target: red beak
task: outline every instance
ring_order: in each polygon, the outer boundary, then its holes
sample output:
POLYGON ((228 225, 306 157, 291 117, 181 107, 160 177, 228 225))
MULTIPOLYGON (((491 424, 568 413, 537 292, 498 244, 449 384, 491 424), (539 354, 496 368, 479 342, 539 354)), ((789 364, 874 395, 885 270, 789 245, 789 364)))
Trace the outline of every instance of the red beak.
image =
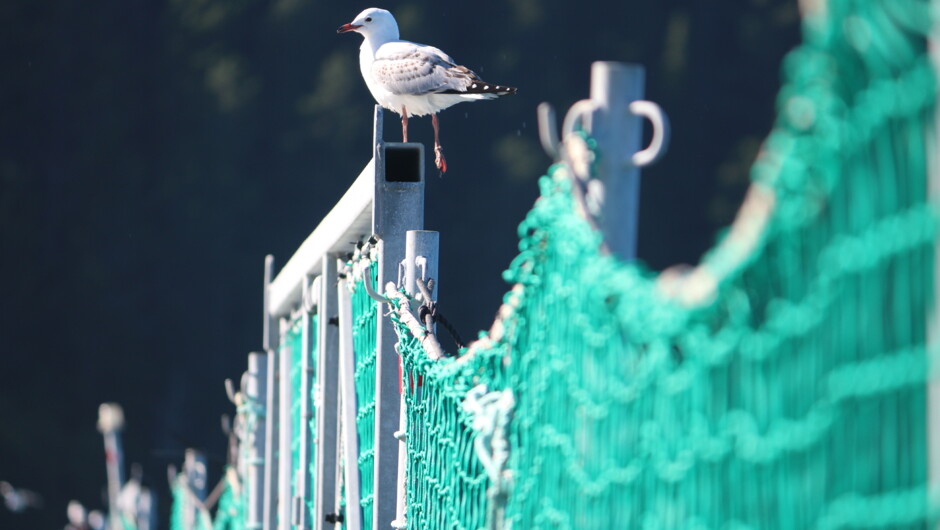
POLYGON ((354 31, 362 26, 360 25, 356 25, 348 23, 341 26, 337 29, 337 34, 344 33, 354 31))

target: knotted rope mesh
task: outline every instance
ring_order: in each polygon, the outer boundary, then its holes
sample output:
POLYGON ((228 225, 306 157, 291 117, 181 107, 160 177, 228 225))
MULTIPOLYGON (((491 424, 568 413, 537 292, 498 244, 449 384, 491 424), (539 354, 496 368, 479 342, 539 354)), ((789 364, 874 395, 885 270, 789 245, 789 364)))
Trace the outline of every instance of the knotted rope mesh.
POLYGON ((212 516, 188 485, 185 475, 181 473, 174 480, 171 486, 173 501, 170 516, 170 528, 188 530, 213 530, 212 516))
POLYGON ((228 468, 225 473, 223 489, 218 501, 218 505, 213 519, 212 530, 244 530, 246 521, 245 506, 241 484, 233 468, 228 468))
MULTIPOLYGON (((695 267, 675 268, 657 274, 636 263, 624 263, 600 250, 601 237, 581 215, 572 191, 571 167, 556 163, 540 181, 541 196, 519 228, 520 252, 504 276, 513 285, 493 329, 456 356, 430 361, 420 342, 393 312, 402 360, 407 429, 406 499, 408 528, 694 528, 698 529, 921 528, 940 519, 940 501, 928 478, 927 388, 938 351, 928 340, 927 320, 932 311, 937 212, 928 199, 928 161, 934 147, 935 75, 926 52, 925 37, 938 15, 927 0, 830 0, 804 3, 803 44, 786 57, 776 123, 751 171, 752 185, 737 220, 695 267)), ((366 294, 363 281, 376 283, 375 266, 368 277, 351 280, 357 410, 358 462, 360 486, 363 527, 372 527, 374 445, 376 304, 366 294)), ((177 483, 171 527, 181 528, 187 492, 177 483)), ((216 515, 217 525, 239 513, 227 489, 216 515)), ((604 157, 587 137, 585 145, 589 156, 604 157)), ((192 524, 208 529, 203 511, 192 524)))
POLYGON ((932 140, 936 85, 924 42, 932 17, 928 1, 832 0, 804 22, 804 43, 786 58, 776 124, 751 172, 753 184, 739 218, 697 267, 657 273, 599 252, 600 235, 576 212, 569 166, 557 163, 540 182, 541 197, 520 227, 520 254, 504 275, 514 285, 495 333, 471 346, 462 358, 431 361, 404 325, 398 321, 408 412, 407 512, 409 528, 473 528, 512 525, 519 528, 767 528, 921 527, 938 518, 937 494, 928 487, 926 387, 936 347, 928 347, 926 324, 931 311, 937 214, 927 197, 927 163, 932 140))
MULTIPOLYGON (((369 281, 373 289, 377 289, 377 266, 373 265, 365 269, 369 275, 356 274, 351 286, 352 332, 355 364, 354 373, 357 407, 355 431, 358 435, 358 444, 359 450, 358 465, 360 476, 360 503, 362 510, 362 524, 364 528, 372 527, 372 519, 374 492, 374 456, 376 393, 377 321, 378 315, 375 302, 371 299, 366 291, 364 282, 369 281)), ((344 465, 353 465, 349 461, 344 465)))
MULTIPOLYGON (((309 491, 314 491, 316 482, 316 451, 310 450, 307 469, 301 469, 301 429, 309 429, 306 438, 309 444, 316 439, 317 374, 316 359, 318 336, 318 314, 309 315, 305 314, 295 319, 282 341, 282 350, 291 356, 291 367, 290 371, 292 400, 290 413, 293 435, 291 443, 292 461, 291 487, 296 496, 299 491, 298 481, 303 473, 309 474, 309 491), (305 365, 309 371, 310 384, 309 395, 303 396, 303 381, 305 365), (302 404, 306 398, 310 417, 304 419, 302 412, 302 404), (305 325, 309 327, 308 344, 304 345, 304 334, 303 330, 305 325)), ((310 516, 313 516, 314 505, 313 498, 308 498, 306 503, 310 516)))
POLYGON ((288 356, 290 360, 289 378, 290 382, 290 406, 289 417, 291 424, 291 472, 290 476, 291 500, 298 489, 298 484, 300 465, 301 435, 300 431, 303 426, 302 408, 303 397, 301 393, 303 375, 303 358, 305 354, 303 350, 303 316, 299 316, 293 320, 286 333, 282 333, 281 339, 279 344, 280 354, 288 356))

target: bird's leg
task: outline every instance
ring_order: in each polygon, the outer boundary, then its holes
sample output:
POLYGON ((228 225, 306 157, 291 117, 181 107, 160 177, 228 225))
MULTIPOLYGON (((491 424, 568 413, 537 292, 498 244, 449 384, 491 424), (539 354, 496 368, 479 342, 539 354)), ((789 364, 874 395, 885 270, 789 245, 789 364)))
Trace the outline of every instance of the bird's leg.
POLYGON ((443 150, 439 140, 439 123, 437 114, 432 114, 432 123, 434 131, 434 141, 435 163, 436 166, 441 173, 445 173, 447 169, 446 159, 443 154, 443 150))
POLYGON ((408 116, 406 107, 403 104, 402 109, 402 124, 403 142, 406 143, 408 142, 408 116))

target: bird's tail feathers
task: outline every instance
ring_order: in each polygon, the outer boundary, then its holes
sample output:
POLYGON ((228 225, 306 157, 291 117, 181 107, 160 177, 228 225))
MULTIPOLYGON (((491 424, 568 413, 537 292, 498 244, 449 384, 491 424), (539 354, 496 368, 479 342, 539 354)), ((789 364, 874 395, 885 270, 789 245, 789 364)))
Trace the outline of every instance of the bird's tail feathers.
POLYGON ((449 90, 443 93, 451 93, 463 95, 468 97, 475 96, 480 96, 471 99, 490 99, 494 97, 509 95, 515 95, 518 88, 494 84, 481 81, 474 81, 463 90, 449 90))

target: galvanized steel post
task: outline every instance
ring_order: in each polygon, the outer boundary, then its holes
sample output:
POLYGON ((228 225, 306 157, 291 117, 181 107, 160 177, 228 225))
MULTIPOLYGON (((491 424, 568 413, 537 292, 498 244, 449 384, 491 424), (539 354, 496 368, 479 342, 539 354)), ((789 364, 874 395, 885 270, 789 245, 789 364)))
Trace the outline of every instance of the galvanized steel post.
POLYGON ((351 296, 344 280, 337 285, 339 330, 339 357, 340 387, 342 407, 342 426, 343 452, 345 464, 344 477, 346 496, 346 509, 343 529, 362 530, 362 512, 360 504, 360 479, 358 465, 358 436, 356 428, 357 404, 354 375, 355 361, 353 346, 351 296))
POLYGON ((248 369, 245 380, 245 406, 248 419, 245 425, 246 431, 246 443, 248 444, 247 461, 243 467, 246 474, 244 478, 247 491, 247 504, 245 513, 247 530, 260 530, 263 526, 265 450, 266 412, 262 406, 266 398, 267 376, 267 354, 254 352, 248 355, 248 369))
MULTIPOLYGON (((386 282, 398 279, 398 266, 405 257, 405 232, 423 229, 424 211, 424 151, 422 143, 384 143, 378 135, 374 143, 375 191, 373 206, 373 232, 379 239, 378 284, 382 292, 386 282)), ((391 321, 384 314, 385 306, 376 302, 375 309, 378 314, 377 334, 376 373, 375 456, 373 530, 386 529, 397 519, 397 504, 399 449, 394 433, 400 428, 400 391, 401 381, 399 356, 395 348, 397 340, 391 321)), ((376 105, 375 118, 377 136, 381 130, 382 109, 376 105)))
POLYGON ((656 105, 644 100, 645 69, 642 65, 600 61, 592 64, 590 98, 593 108, 588 130, 596 142, 601 155, 595 163, 598 177, 604 186, 598 222, 610 251, 622 259, 629 260, 636 257, 640 182, 639 168, 655 161, 665 152, 669 134, 666 118, 656 105), (643 117, 653 123, 653 140, 649 147, 640 151, 643 117))
POLYGON ((264 490, 264 530, 275 530, 277 521, 277 503, 278 467, 276 458, 278 446, 278 376, 277 327, 274 319, 269 312, 269 297, 270 285, 273 279, 274 258, 270 255, 265 258, 264 283, 264 296, 263 343, 267 359, 265 408, 267 420, 265 425, 264 490))
POLYGON ((123 451, 119 433, 123 430, 124 419, 122 407, 115 403, 104 403, 99 406, 98 430, 103 434, 106 461, 109 526, 114 529, 119 530, 123 528, 119 512, 118 499, 124 483, 123 456, 123 451))
MULTIPOLYGON (((278 478, 277 511, 278 517, 277 526, 278 530, 290 530, 291 526, 292 496, 291 490, 292 452, 291 448, 293 427, 290 415, 292 402, 292 387, 290 374, 292 358, 292 353, 289 342, 286 348, 279 348, 278 366, 278 386, 279 400, 277 412, 278 420, 278 478)), ((285 318, 280 321, 280 336, 282 343, 291 326, 290 320, 285 318)))
POLYGON ((637 241, 639 197, 639 170, 629 161, 632 154, 639 150, 642 132, 642 121, 637 117, 631 117, 628 111, 630 102, 644 99, 645 70, 642 66, 608 62, 594 62, 591 71, 591 100, 597 103, 598 107, 593 114, 591 134, 596 141, 602 155, 597 163, 598 174, 605 187, 604 202, 598 222, 611 251, 623 259, 631 259, 635 257, 637 241))
POLYGON ((338 280, 337 273, 336 256, 327 254, 323 258, 322 273, 319 288, 318 327, 317 372, 318 384, 317 388, 316 427, 316 454, 315 459, 316 479, 314 487, 314 517, 313 528, 321 528, 328 513, 332 513, 336 502, 336 489, 334 484, 339 478, 336 473, 337 465, 337 418, 339 375, 337 284, 338 280))

